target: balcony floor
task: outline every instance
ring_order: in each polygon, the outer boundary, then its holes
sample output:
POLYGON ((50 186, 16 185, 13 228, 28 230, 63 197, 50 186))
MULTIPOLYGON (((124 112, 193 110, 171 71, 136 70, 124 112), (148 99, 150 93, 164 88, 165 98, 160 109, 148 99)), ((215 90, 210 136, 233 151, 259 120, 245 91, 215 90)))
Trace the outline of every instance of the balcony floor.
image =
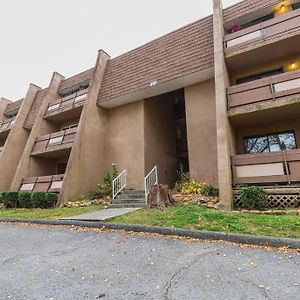
POLYGON ((69 156, 72 148, 73 143, 68 143, 68 144, 50 147, 47 148, 42 150, 36 151, 31 153, 31 156, 37 157, 50 158, 58 158, 65 157, 69 156))
POLYGON ((66 107, 65 109, 55 110, 57 111, 48 112, 44 118, 51 121, 56 122, 60 122, 77 118, 79 118, 81 114, 83 106, 83 103, 79 103, 76 107, 66 107))
POLYGON ((242 126, 257 125, 269 123, 276 121, 287 121, 298 118, 300 114, 300 95, 291 95, 293 96, 284 97, 279 99, 267 101, 260 102, 233 108, 228 111, 228 116, 231 123, 235 126, 242 126))

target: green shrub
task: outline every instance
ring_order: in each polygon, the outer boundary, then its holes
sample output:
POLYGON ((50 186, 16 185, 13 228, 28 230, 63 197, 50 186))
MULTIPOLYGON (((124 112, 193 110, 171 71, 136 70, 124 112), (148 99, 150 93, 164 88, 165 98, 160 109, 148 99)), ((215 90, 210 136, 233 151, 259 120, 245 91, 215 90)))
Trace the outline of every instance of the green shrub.
POLYGON ((211 185, 205 185, 207 184, 203 185, 202 192, 205 196, 212 197, 217 197, 219 194, 219 190, 218 188, 211 185))
POLYGON ((55 207, 56 204, 58 199, 58 194, 54 193, 46 193, 45 198, 45 208, 51 208, 55 207))
POLYGON ((241 189, 240 196, 241 203, 242 208, 247 209, 252 209, 263 210, 267 208, 268 206, 267 198, 267 194, 265 190, 263 188, 255 186, 247 186, 249 187, 244 187, 241 189))
POLYGON ((118 177, 118 171, 116 165, 117 164, 112 164, 112 172, 107 172, 107 173, 103 179, 103 183, 99 184, 98 185, 98 191, 91 193, 89 198, 92 199, 98 199, 106 196, 110 196, 112 193, 112 183, 114 179, 118 177))
POLYGON ((47 207, 46 202, 46 192, 33 192, 31 195, 31 199, 32 207, 35 208, 45 208, 47 207))
POLYGON ((32 207, 31 198, 31 193, 27 192, 20 192, 18 195, 18 199, 19 207, 22 208, 30 208, 32 207))
POLYGON ((0 204, 3 204, 4 200, 4 195, 5 193, 4 192, 0 192, 0 204))
POLYGON ((7 208, 18 208, 18 192, 6 192, 2 193, 4 207, 7 208))

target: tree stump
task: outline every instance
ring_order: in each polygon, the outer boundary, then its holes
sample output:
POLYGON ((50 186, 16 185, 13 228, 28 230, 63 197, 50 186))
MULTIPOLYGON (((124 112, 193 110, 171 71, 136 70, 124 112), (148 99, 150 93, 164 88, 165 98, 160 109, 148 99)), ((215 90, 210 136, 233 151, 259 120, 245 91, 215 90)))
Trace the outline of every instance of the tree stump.
POLYGON ((168 186, 166 185, 158 184, 160 185, 156 185, 152 186, 149 192, 148 199, 148 208, 157 208, 162 210, 174 204, 176 202, 175 201, 172 197, 168 186))

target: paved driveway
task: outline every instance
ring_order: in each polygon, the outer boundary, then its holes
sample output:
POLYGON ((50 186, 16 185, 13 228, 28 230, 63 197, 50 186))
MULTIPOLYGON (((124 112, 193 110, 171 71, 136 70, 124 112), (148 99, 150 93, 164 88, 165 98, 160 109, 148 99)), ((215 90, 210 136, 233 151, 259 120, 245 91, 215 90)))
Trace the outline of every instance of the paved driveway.
POLYGON ((112 232, 74 231, 60 227, 20 227, 9 225, 0 225, 0 299, 101 299, 105 300, 146 299, 164 300, 215 299, 221 300, 248 299, 294 299, 300 299, 300 256, 295 253, 284 253, 254 249, 219 243, 192 242, 158 237, 126 234, 112 232))

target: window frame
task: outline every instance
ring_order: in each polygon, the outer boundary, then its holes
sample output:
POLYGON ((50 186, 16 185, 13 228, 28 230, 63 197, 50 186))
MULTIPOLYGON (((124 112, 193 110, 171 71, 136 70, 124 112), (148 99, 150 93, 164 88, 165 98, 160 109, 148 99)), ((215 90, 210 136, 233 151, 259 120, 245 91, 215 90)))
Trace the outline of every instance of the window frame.
POLYGON ((284 68, 283 66, 278 68, 273 69, 258 73, 256 73, 236 79, 236 85, 244 84, 247 83, 266 78, 278 75, 284 73, 284 68))
MULTIPOLYGON (((280 152, 278 151, 259 152, 252 152, 252 153, 247 151, 246 142, 247 140, 252 139, 266 137, 268 138, 268 144, 269 142, 269 137, 274 135, 287 134, 293 134, 295 143, 295 149, 298 149, 298 145, 296 135, 295 130, 284 130, 286 131, 275 132, 264 134, 255 135, 247 136, 243 137, 243 148, 244 154, 258 154, 269 153, 280 152)), ((288 150, 288 151, 293 149, 285 149, 288 150)), ((270 149, 270 144, 269 146, 269 151, 270 149)), ((281 149, 280 151, 282 151, 281 149)))

